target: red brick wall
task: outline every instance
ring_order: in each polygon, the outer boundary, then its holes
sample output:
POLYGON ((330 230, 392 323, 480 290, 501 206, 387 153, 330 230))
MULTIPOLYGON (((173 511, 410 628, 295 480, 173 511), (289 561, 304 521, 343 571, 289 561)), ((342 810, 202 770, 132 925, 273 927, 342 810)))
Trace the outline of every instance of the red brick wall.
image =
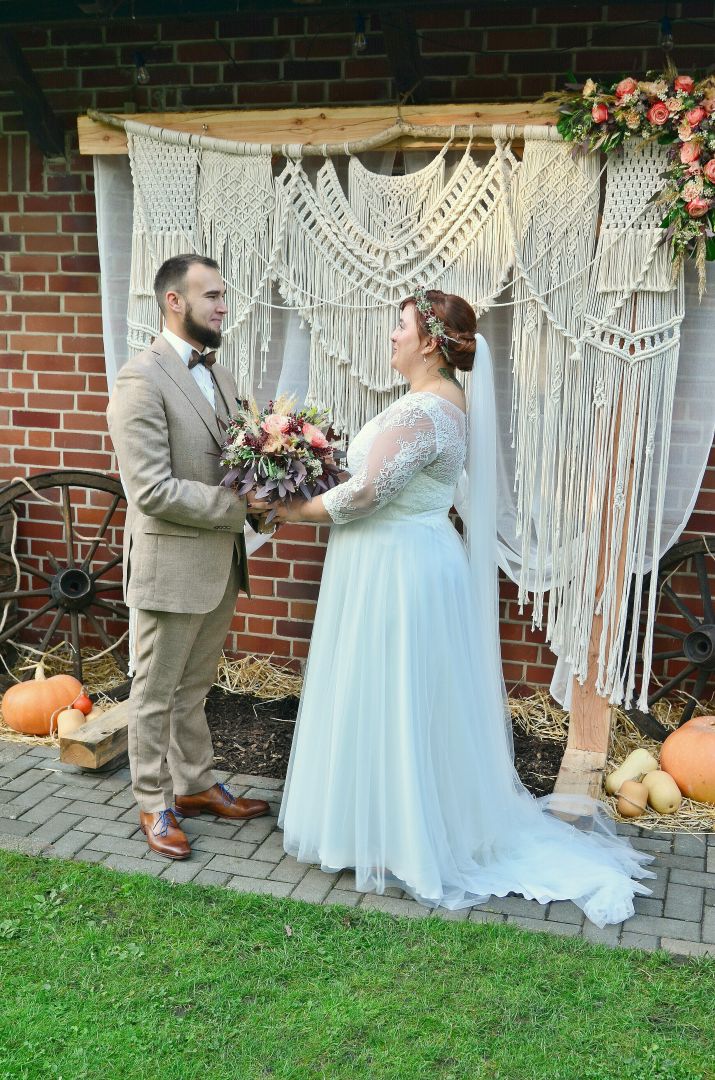
MULTIPOLYGON (((61 467, 116 468, 104 419, 106 400, 91 160, 76 153, 75 117, 89 108, 142 110, 387 103, 395 98, 378 17, 367 18, 368 50, 361 56, 352 55, 354 19, 348 12, 169 19, 156 24, 120 20, 15 28, 13 32, 48 99, 67 126, 68 159, 46 161, 30 143, 12 94, 0 90, 0 350, 0 480, 61 467), (143 52, 152 77, 148 87, 134 85, 134 52, 143 52)), ((530 99, 561 85, 568 69, 582 75, 611 76, 663 67, 658 46, 660 7, 642 4, 575 4, 435 6, 413 12, 424 66, 426 95, 430 102, 530 99)), ((324 554, 325 531, 294 525, 252 560, 253 601, 240 603, 230 647, 269 654, 297 663, 306 656, 324 554)), ((514 587, 505 581, 502 590, 502 638, 507 684, 542 685, 550 681, 553 658, 517 608, 514 587)), ((677 45, 672 56, 682 71, 711 64, 715 1, 694 0, 669 6, 677 45)), ((715 466, 712 462, 690 527, 715 534, 715 466)))

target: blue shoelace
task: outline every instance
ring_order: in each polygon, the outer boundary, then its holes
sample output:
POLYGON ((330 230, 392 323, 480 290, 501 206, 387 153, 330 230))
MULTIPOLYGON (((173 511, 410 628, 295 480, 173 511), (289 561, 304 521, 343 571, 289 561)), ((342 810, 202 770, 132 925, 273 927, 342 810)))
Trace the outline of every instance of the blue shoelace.
POLYGON ((152 830, 154 834, 163 837, 167 836, 169 828, 174 826, 173 822, 170 819, 169 815, 173 815, 173 811, 169 809, 166 809, 160 812, 159 820, 155 824, 152 830))
POLYGON ((221 792, 225 802, 229 805, 232 805, 236 800, 235 798, 224 784, 218 783, 217 785, 221 792))

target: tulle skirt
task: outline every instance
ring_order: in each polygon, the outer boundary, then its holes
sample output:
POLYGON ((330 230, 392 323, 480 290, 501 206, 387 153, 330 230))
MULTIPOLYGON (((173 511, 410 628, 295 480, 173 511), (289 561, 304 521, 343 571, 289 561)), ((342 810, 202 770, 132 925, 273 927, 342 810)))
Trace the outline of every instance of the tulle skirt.
POLYGON ((562 818, 571 809, 568 799, 535 800, 522 786, 513 767, 510 736, 501 711, 484 707, 480 684, 480 657, 487 648, 469 604, 469 569, 464 545, 443 510, 391 519, 379 514, 336 527, 331 532, 297 725, 279 819, 287 853, 329 871, 353 868, 358 890, 380 892, 397 885, 424 905, 459 909, 513 892, 541 902, 572 899, 599 927, 633 915, 633 895, 650 891, 633 879, 655 876, 643 867, 651 859, 617 836, 605 814, 596 811, 576 825, 562 818))

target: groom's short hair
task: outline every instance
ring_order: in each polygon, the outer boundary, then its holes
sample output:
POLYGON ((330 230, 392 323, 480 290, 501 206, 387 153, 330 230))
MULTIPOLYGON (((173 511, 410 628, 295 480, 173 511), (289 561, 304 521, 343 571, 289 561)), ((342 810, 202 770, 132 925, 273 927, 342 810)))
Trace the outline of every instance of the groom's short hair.
POLYGON ((207 266, 220 272, 220 268, 217 262, 211 258, 193 253, 173 256, 166 260, 158 270, 154 280, 154 291, 161 311, 165 314, 166 302, 166 293, 172 289, 182 294, 187 272, 190 266, 196 264, 207 266))

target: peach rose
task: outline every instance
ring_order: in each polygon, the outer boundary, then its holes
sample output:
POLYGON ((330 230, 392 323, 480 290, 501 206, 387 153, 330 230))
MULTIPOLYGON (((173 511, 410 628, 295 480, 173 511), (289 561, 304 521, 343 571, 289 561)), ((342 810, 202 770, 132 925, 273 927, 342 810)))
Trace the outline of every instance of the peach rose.
POLYGON ((685 116, 686 120, 691 127, 696 127, 707 116, 705 109, 700 106, 698 106, 686 112, 685 116))
POLYGON ((674 87, 676 91, 681 91, 686 94, 690 94, 694 88, 695 83, 692 77, 685 75, 683 76, 677 76, 674 81, 674 87))
POLYGON ((270 435, 284 434, 289 430, 290 418, 284 415, 274 413, 267 416, 261 424, 262 429, 270 435))
POLYGON ((617 100, 620 100, 624 97, 632 94, 636 92, 638 88, 638 83, 634 78, 629 77, 620 81, 615 88, 615 95, 617 100))
POLYGON ((304 421, 302 428, 302 434, 311 447, 315 449, 323 449, 329 446, 329 443, 325 436, 319 428, 304 421))
POLYGON ((704 166, 703 170, 705 177, 711 182, 709 183, 715 184, 715 158, 711 158, 704 166))
POLYGON ((608 109, 606 105, 602 103, 594 105, 591 111, 594 122, 598 124, 605 122, 608 118, 608 109))
POLYGON ((649 109, 647 113, 647 118, 650 123, 655 126, 662 126, 670 119, 670 113, 664 102, 658 101, 653 104, 649 109))
POLYGON ((694 142, 685 142, 680 149, 680 161, 684 164, 690 164, 696 161, 700 156, 700 146, 694 142))
POLYGON ((670 113, 674 114, 682 110, 684 104, 676 98, 672 97, 667 99, 665 103, 670 113))
POLYGON ((691 218, 699 218, 704 216, 710 208, 710 202, 702 197, 696 197, 686 204, 686 210, 691 218))

